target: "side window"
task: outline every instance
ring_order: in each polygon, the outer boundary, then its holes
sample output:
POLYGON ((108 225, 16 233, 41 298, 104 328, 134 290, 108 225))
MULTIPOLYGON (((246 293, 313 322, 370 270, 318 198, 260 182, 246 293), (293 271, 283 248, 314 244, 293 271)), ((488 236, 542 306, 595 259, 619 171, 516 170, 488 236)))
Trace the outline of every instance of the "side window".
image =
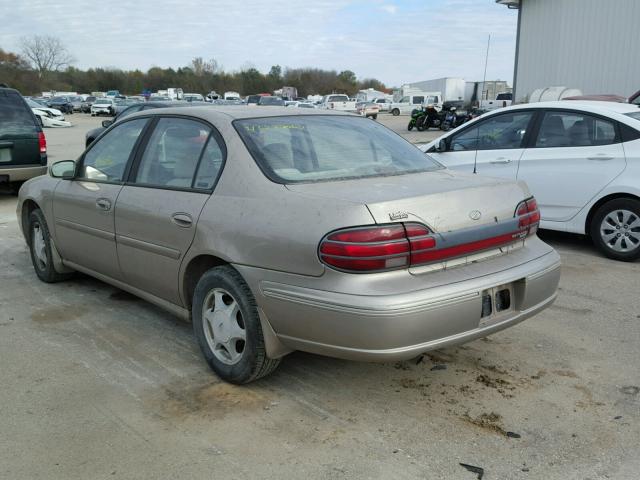
POLYGON ((193 186, 198 189, 206 189, 208 190, 212 188, 217 179, 224 160, 224 154, 214 135, 211 135, 203 153, 198 169, 193 186))
POLYGON ((407 96, 403 97, 402 97, 399 103, 409 103, 409 97, 407 96))
POLYGON ((496 115, 479 122, 474 128, 467 129, 452 138, 450 144, 450 149, 455 151, 468 150, 481 150, 510 149, 521 148, 522 143, 527 129, 532 117, 532 112, 514 112, 505 114, 496 115))
POLYGON ((578 112, 547 111, 543 117, 535 144, 537 148, 593 146, 611 144, 616 141, 616 130, 613 122, 578 112))
POLYGON ((116 126, 96 143, 84 156, 79 174, 79 178, 102 181, 122 182, 126 166, 134 146, 148 119, 137 119, 116 126))
POLYGON ((210 133, 210 128, 197 121, 179 118, 161 118, 157 123, 138 166, 134 183, 153 186, 165 186, 183 188, 191 188, 200 156, 210 133))
POLYGON ((422 104, 424 101, 424 96, 414 96, 412 99, 412 103, 417 105, 418 104, 422 104))

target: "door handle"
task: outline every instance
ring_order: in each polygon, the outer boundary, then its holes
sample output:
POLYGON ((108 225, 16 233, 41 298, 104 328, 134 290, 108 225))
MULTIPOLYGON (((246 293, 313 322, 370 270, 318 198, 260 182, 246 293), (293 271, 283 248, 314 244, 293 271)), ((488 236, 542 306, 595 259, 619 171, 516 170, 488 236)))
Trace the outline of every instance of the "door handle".
POLYGON ((588 160, 602 161, 611 160, 615 157, 611 156, 609 156, 605 154, 597 154, 597 155, 589 157, 588 158, 587 156, 588 160))
POLYGON ((96 200, 96 207, 100 209, 105 211, 109 211, 111 207, 111 203, 108 199, 102 198, 96 200))
POLYGON ((492 164, 509 164, 511 161, 511 159, 508 159, 504 157, 499 157, 494 160, 489 162, 492 164))
POLYGON ((192 218, 189 214, 183 213, 174 213, 171 217, 171 221, 178 226, 184 228, 188 228, 192 226, 193 222, 192 218))

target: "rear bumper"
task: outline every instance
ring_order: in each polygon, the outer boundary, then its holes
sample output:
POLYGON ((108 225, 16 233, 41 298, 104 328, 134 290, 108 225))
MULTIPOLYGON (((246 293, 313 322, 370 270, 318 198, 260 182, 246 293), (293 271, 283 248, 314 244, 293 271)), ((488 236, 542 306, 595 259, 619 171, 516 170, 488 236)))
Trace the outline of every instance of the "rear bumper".
MULTIPOLYGON (((249 281, 262 313, 269 322, 280 342, 288 349, 305 351, 340 358, 364 361, 394 361, 412 358, 426 351, 469 341, 486 336, 518 323, 538 313, 554 302, 560 275, 560 259, 556 252, 549 248, 547 254, 497 273, 421 290, 386 295, 354 294, 320 290, 256 278, 246 267, 236 267, 249 281), (482 296, 487 290, 500 286, 509 286, 513 293, 511 309, 482 319, 482 296)), ((359 275, 349 275, 357 283, 359 275)))
POLYGON ((37 165, 16 166, 13 165, 9 166, 0 166, 0 182, 5 181, 9 182, 24 181, 47 173, 47 166, 37 165))

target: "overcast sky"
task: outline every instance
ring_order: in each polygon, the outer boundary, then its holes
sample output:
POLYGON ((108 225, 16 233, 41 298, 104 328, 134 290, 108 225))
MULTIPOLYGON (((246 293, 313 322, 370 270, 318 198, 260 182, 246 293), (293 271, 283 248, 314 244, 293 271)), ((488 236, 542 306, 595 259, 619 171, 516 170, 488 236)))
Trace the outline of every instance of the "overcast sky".
POLYGON ((476 80, 482 80, 487 37, 491 33, 491 45, 487 78, 512 81, 517 17, 517 11, 496 4, 494 0, 227 0, 139 0, 135 3, 114 0, 0 0, 0 10, 7 14, 0 30, 0 48, 18 52, 21 36, 34 34, 59 36, 76 60, 77 68, 110 67, 145 70, 152 66, 173 67, 188 65, 193 57, 214 58, 228 71, 252 65, 265 73, 274 63, 286 67, 315 67, 338 70, 351 69, 360 78, 375 77, 390 86, 447 76, 476 80))

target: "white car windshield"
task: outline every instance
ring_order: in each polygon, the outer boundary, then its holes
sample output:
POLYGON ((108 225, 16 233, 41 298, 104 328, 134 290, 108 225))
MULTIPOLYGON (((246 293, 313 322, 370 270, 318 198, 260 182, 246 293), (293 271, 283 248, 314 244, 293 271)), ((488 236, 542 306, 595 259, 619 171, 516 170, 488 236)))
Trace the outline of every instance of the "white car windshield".
POLYGON ((633 112, 625 114, 630 117, 640 121, 640 109, 638 112, 633 112))
POLYGON ((278 183, 303 183, 395 175, 429 171, 444 168, 440 164, 395 133, 377 123, 360 117, 329 115, 307 115, 303 116, 284 116, 237 120, 233 124, 255 160, 269 178, 278 183))

